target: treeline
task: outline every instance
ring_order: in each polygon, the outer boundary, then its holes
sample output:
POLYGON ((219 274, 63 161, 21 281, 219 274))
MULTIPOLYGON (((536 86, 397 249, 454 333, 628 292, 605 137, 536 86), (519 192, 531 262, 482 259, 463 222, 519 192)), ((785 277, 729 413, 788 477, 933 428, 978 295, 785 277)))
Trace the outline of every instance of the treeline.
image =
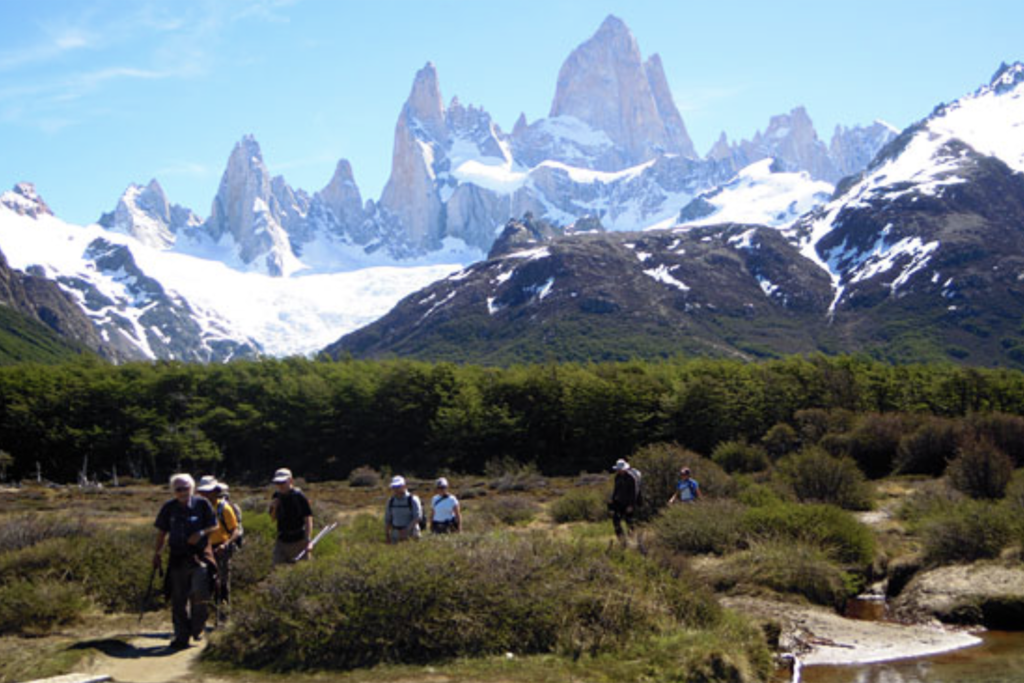
MULTIPOLYGON (((292 358, 207 366, 167 362, 114 366, 87 359, 59 366, 24 365, 0 368, 0 462, 7 480, 41 476, 63 482, 76 480, 81 473, 107 480, 113 475, 160 479, 181 467, 209 471, 237 480, 263 481, 274 468, 287 465, 308 479, 340 479, 362 464, 429 476, 443 469, 474 473, 496 459, 535 463, 547 475, 599 470, 647 443, 670 441, 707 455, 725 441, 761 442, 777 424, 797 426, 808 410, 842 415, 844 428, 857 429, 850 416, 894 413, 952 418, 988 411, 1024 415, 1024 373, 944 366, 892 366, 857 357, 816 357, 750 364, 720 360, 602 364, 553 364, 491 368, 401 361, 319 361, 292 358)), ((888 465, 865 469, 874 475, 883 474, 888 465)))

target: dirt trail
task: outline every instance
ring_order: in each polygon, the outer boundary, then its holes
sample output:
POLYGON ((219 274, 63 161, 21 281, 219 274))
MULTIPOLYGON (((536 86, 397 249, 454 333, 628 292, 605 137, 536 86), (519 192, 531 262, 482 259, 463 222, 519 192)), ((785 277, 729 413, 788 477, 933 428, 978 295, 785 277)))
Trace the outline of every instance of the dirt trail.
MULTIPOLYGON (((192 672, 192 666, 206 645, 205 640, 188 648, 176 651, 168 648, 169 633, 148 633, 128 639, 112 639, 90 643, 98 652, 86 667, 89 673, 108 674, 119 683, 169 683, 175 681, 194 681, 199 678, 192 672)), ((212 679, 202 677, 208 683, 213 683, 212 679)))

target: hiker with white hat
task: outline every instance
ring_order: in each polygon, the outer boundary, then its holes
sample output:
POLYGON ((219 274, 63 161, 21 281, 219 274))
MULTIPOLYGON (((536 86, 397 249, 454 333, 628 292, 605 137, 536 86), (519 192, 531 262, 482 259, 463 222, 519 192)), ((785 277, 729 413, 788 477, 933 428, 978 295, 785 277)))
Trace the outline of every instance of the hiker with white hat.
POLYGON ((410 539, 419 539, 421 534, 421 524, 424 518, 422 504, 419 498, 408 491, 406 480, 401 476, 396 476, 392 478, 390 486, 391 492, 385 511, 385 522, 386 540, 388 544, 396 543, 410 539))
POLYGON ((294 485, 292 473, 288 468, 281 468, 275 471, 273 480, 276 490, 273 495, 269 510, 271 518, 277 522, 278 533, 273 552, 273 565, 294 563, 300 555, 305 559, 310 559, 312 551, 312 538, 313 520, 311 507, 304 493, 294 485))
POLYGON ((226 498, 227 485, 219 481, 211 474, 202 477, 195 490, 214 507, 218 525, 217 530, 211 533, 208 538, 216 562, 218 581, 215 597, 217 608, 218 623, 224 620, 225 614, 220 608, 228 603, 230 588, 230 565, 235 545, 241 534, 241 526, 233 505, 226 498))
POLYGON ((461 512, 458 499, 448 492, 449 483, 445 477, 441 477, 436 482, 436 492, 431 501, 431 521, 430 528, 432 533, 436 534, 457 533, 461 532, 461 512))
POLYGON ((634 527, 634 517, 640 506, 642 497, 641 488, 641 475, 639 471, 631 467, 625 459, 619 459, 612 468, 614 475, 614 484, 612 496, 608 506, 611 513, 616 536, 621 540, 625 540, 625 532, 621 523, 625 522, 631 533, 634 527))

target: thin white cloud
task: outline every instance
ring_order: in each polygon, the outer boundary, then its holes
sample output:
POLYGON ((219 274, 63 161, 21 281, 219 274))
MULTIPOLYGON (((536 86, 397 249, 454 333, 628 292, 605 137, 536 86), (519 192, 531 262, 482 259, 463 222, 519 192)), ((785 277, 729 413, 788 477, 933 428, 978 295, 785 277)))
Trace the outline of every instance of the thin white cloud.
POLYGON ((54 61, 73 51, 94 47, 94 39, 87 31, 76 28, 62 30, 45 38, 36 44, 0 51, 0 72, 16 70, 54 61))

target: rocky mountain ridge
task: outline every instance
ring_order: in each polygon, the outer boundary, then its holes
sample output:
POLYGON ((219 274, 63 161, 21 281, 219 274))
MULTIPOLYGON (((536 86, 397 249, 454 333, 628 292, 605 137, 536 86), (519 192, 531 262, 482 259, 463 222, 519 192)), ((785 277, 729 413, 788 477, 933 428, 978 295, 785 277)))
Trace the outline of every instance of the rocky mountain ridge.
MULTIPOLYGON (((505 231, 507 246, 491 258, 409 297, 381 320, 338 341, 327 352, 375 357, 397 354, 422 358, 500 362, 546 357, 578 360, 692 353, 754 357, 805 351, 862 351, 897 361, 945 360, 1024 367, 1024 162, 1024 64, 1001 67, 988 86, 938 109, 885 146, 863 172, 842 182, 827 202, 794 221, 780 221, 776 226, 724 224, 641 232, 567 236, 510 221, 505 231)), ((702 200, 714 212, 714 192, 702 200)), ((742 181, 722 191, 743 191, 742 181)))

